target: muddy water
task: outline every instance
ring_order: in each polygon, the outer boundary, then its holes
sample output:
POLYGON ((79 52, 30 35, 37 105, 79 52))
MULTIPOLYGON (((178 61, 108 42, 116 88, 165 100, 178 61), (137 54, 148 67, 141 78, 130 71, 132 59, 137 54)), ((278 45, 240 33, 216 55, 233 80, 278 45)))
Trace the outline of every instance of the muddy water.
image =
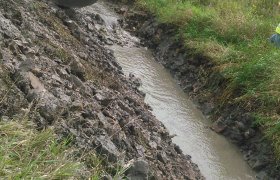
POLYGON ((123 68, 124 72, 127 74, 131 72, 143 80, 142 90, 146 93, 146 102, 152 106, 154 115, 165 124, 171 134, 176 134, 177 136, 172 140, 180 146, 184 153, 191 155, 195 163, 197 163, 204 176, 208 179, 219 180, 217 179, 229 180, 238 179, 242 180, 249 179, 254 179, 254 174, 243 159, 238 150, 223 137, 206 128, 210 125, 208 121, 189 99, 187 95, 181 90, 168 72, 164 68, 164 67, 157 63, 149 51, 142 48, 113 46, 112 48, 115 52, 117 59, 123 68))
MULTIPOLYGON (((211 131, 208 127, 210 123, 195 106, 177 84, 169 73, 165 70, 163 66, 157 63, 154 59, 150 51, 142 47, 135 47, 134 43, 136 38, 131 36, 124 31, 120 29, 119 33, 124 35, 123 41, 130 41, 130 43, 125 42, 123 46, 116 45, 109 47, 113 50, 118 61, 123 68, 126 75, 131 72, 142 80, 143 85, 140 89, 146 93, 146 101, 153 109, 153 113, 159 120, 163 122, 171 134, 176 134, 177 136, 173 138, 173 141, 180 146, 184 153, 191 155, 195 163, 197 163, 202 173, 207 179, 214 180, 247 180, 254 179, 255 174, 251 170, 243 159, 241 154, 236 147, 231 144, 223 137, 211 131)), ((113 26, 117 23, 117 16, 101 2, 88 8, 87 11, 93 11, 100 14, 108 27, 108 31, 111 31, 113 26)))

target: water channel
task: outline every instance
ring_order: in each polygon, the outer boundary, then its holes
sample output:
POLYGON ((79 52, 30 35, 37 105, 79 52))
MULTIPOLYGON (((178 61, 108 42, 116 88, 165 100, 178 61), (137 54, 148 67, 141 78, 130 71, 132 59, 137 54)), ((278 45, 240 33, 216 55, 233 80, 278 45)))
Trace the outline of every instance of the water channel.
MULTIPOLYGON (((171 75, 163 66, 156 62, 151 52, 143 47, 138 47, 133 43, 138 40, 122 29, 121 31, 124 41, 130 41, 124 46, 114 45, 108 47, 113 50, 118 62, 122 67, 125 74, 133 73, 137 77, 141 79, 143 83, 141 90, 146 93, 146 97, 145 101, 153 108, 153 113, 159 120, 163 122, 171 134, 176 134, 177 136, 173 138, 173 142, 179 145, 185 154, 191 155, 193 160, 199 167, 203 175, 210 180, 248 180, 255 179, 255 174, 243 159, 242 155, 236 147, 230 143, 222 136, 217 134, 209 129, 210 121, 206 119, 203 115, 190 100, 188 96, 178 85, 171 75)), ((111 11, 104 3, 100 2, 92 6, 86 8, 85 10, 100 14, 108 28, 107 30, 110 31, 113 23, 117 23, 118 16, 111 11)))

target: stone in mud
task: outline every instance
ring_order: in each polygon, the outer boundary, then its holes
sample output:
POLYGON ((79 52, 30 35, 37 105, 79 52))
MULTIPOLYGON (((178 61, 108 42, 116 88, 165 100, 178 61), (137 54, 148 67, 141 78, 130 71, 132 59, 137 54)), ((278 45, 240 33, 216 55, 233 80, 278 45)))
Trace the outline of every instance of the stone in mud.
POLYGON ((151 119, 152 118, 148 115, 142 112, 140 113, 143 115, 140 116, 144 123, 145 122, 149 122, 151 119))
POLYGON ((245 142, 243 142, 245 138, 244 137, 242 133, 238 128, 234 127, 230 130, 229 129, 230 134, 229 136, 232 141, 237 144, 241 145, 245 142))
POLYGON ((174 149, 178 154, 182 154, 183 153, 181 149, 178 145, 174 145, 174 149))
POLYGON ((82 81, 80 80, 82 79, 80 79, 76 76, 72 74, 67 78, 72 84, 74 89, 85 89, 85 87, 82 81))
POLYGON ((163 152, 158 152, 157 155, 158 160, 165 164, 166 164, 168 160, 166 156, 166 153, 162 151, 163 152))
POLYGON ((259 171, 264 168, 266 167, 267 163, 258 159, 254 164, 252 167, 255 171, 259 171))
POLYGON ((83 38, 81 37, 87 35, 81 30, 83 29, 80 29, 78 25, 75 21, 69 20, 65 20, 64 23, 67 27, 68 26, 69 29, 74 37, 76 37, 76 38, 81 40, 83 38))
POLYGON ((97 115, 98 118, 100 123, 103 125, 101 126, 105 128, 105 129, 109 127, 110 125, 107 119, 102 112, 99 112, 97 115))
POLYGON ((49 93, 45 93, 40 96, 39 97, 38 102, 39 100, 38 108, 40 115, 47 120, 47 121, 50 125, 54 120, 55 118, 59 117, 59 115, 58 111, 62 111, 63 109, 59 107, 59 100, 57 100, 53 95, 49 93))
POLYGON ((236 121, 235 123, 237 128, 242 131, 246 130, 246 127, 244 123, 239 121, 236 121))
POLYGON ((127 13, 129 9, 128 10, 128 6, 122 6, 121 8, 117 9, 117 13, 124 15, 126 13, 127 13))
POLYGON ((31 69, 31 71, 35 76, 39 77, 39 78, 43 76, 43 73, 41 69, 36 67, 32 68, 34 69, 31 69))
POLYGON ((81 59, 86 60, 88 59, 88 55, 86 53, 82 52, 78 52, 78 55, 81 59))
POLYGON ((146 151, 144 147, 142 145, 138 145, 138 143, 135 148, 136 148, 137 152, 139 157, 144 157, 145 155, 145 151, 146 151))
POLYGON ((56 71, 59 76, 64 79, 65 79, 69 78, 69 74, 65 68, 56 68, 56 71))
POLYGON ((140 87, 142 84, 142 83, 141 79, 134 77, 136 76, 131 73, 129 73, 129 79, 136 87, 140 87))
POLYGON ((27 76, 30 82, 30 85, 32 88, 33 89, 38 93, 42 93, 46 92, 46 90, 44 86, 39 79, 39 78, 36 77, 32 72, 28 72, 27 76))
POLYGON ((72 61, 70 65, 71 71, 71 73, 77 76, 77 77, 83 81, 85 81, 85 68, 82 64, 78 59, 76 59, 72 61))
POLYGON ((150 147, 154 149, 157 149, 157 145, 158 146, 156 142, 150 141, 149 144, 150 147))
POLYGON ((262 171, 261 171, 257 174, 256 178, 259 180, 272 180, 271 177, 270 179, 266 172, 262 171))
POLYGON ((101 25, 105 25, 105 22, 99 14, 94 15, 93 18, 97 21, 95 22, 101 25))
POLYGON ((2 34, 8 38, 13 38, 20 37, 21 35, 21 33, 17 27, 15 26, 14 25, 10 20, 5 18, 1 12, 0 15, 0 40, 2 40, 2 34))
POLYGON ((248 130, 244 132, 244 137, 247 139, 251 138, 255 136, 256 132, 254 129, 251 128, 249 129, 248 130))
POLYGON ((52 110, 55 109, 55 106, 53 109, 53 106, 44 105, 46 106, 41 106, 38 108, 39 110, 40 115, 49 123, 47 124, 51 124, 54 120, 56 115, 56 113, 52 110))
POLYGON ((221 132, 225 131, 226 127, 227 126, 223 123, 221 118, 220 118, 212 124, 210 128, 217 133, 223 133, 221 132))
POLYGON ((113 99, 108 97, 105 96, 107 95, 102 95, 101 93, 97 93, 95 96, 96 100, 100 101, 101 103, 101 105, 106 106, 108 106, 113 99))
POLYGON ((64 23, 67 27, 68 25, 68 28, 72 31, 74 31, 78 29, 79 27, 76 22, 75 22, 72 20, 67 19, 67 20, 64 21, 64 23))
POLYGON ((97 148, 96 148, 98 152, 99 152, 107 157, 109 162, 117 162, 119 160, 120 154, 117 148, 112 141, 108 138, 104 136, 101 136, 97 138, 97 148))
POLYGON ((137 160, 137 162, 136 160, 126 172, 127 176, 127 178, 130 180, 144 180, 148 179, 149 169, 149 165, 146 161, 142 160, 137 160))
POLYGON ((119 100, 118 104, 121 109, 125 111, 131 115, 135 114, 134 113, 133 109, 132 109, 122 102, 120 101, 119 100))
POLYGON ((84 107, 83 106, 82 102, 78 101, 74 101, 73 103, 72 101, 72 104, 70 108, 71 111, 82 111, 84 107))

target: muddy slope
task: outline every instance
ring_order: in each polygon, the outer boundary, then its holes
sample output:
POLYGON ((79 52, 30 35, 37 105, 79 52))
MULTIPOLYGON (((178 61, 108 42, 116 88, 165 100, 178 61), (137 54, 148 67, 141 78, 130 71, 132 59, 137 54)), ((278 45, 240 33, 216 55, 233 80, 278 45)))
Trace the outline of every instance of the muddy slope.
POLYGON ((233 102, 229 99, 221 104, 221 95, 225 94, 226 83, 226 79, 213 68, 214 66, 210 60, 200 54, 194 54, 195 50, 185 48, 183 42, 173 37, 178 37, 176 33, 176 27, 160 23, 150 14, 144 11, 135 10, 131 5, 126 6, 118 5, 117 10, 123 16, 124 28, 142 38, 143 43, 153 50, 156 59, 170 71, 181 86, 185 92, 189 94, 197 105, 213 122, 211 129, 222 134, 238 146, 244 155, 244 159, 247 161, 251 168, 258 173, 258 179, 280 179, 279 168, 272 151, 271 142, 267 141, 259 129, 259 127, 254 124, 254 120, 244 108, 233 102))
POLYGON ((146 177, 157 179, 204 179, 200 173, 196 165, 192 163, 190 157, 183 154, 178 146, 172 143, 171 138, 165 127, 150 113, 149 108, 144 102, 143 93, 138 91, 133 78, 128 79, 124 77, 121 68, 116 62, 112 52, 103 46, 108 42, 101 27, 97 30, 96 26, 102 27, 102 19, 93 12, 85 14, 71 9, 63 10, 51 4, 41 1, 30 0, 14 1, 0 0, 0 90, 0 119, 8 121, 14 119, 26 119, 36 122, 38 130, 48 127, 54 128, 59 138, 73 136, 75 145, 82 151, 89 150, 94 150, 105 159, 104 163, 111 175, 115 173, 116 166, 128 164, 129 161, 133 165, 127 173, 127 177, 147 179, 146 177))

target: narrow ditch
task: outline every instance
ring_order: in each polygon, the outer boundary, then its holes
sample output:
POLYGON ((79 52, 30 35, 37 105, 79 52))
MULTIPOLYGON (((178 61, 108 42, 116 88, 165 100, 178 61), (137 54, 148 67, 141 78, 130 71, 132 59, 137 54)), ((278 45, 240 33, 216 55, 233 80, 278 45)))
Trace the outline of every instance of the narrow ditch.
POLYGON ((189 99, 189 98, 178 85, 171 75, 163 66, 156 62, 150 51, 140 45, 138 39, 132 36, 118 26, 118 16, 111 11, 104 3, 99 2, 94 5, 86 8, 83 11, 93 11, 99 14, 107 28, 106 30, 108 42, 107 44, 110 49, 113 50, 116 57, 124 72, 127 76, 131 73, 142 80, 141 90, 146 93, 146 101, 153 109, 153 114, 165 124, 170 133, 175 135, 173 141, 180 146, 184 153, 192 156, 193 160, 199 167, 206 179, 238 179, 242 180, 251 179, 255 179, 255 174, 243 159, 242 155, 236 147, 230 143, 223 137, 215 133, 209 129, 210 123, 189 99))

